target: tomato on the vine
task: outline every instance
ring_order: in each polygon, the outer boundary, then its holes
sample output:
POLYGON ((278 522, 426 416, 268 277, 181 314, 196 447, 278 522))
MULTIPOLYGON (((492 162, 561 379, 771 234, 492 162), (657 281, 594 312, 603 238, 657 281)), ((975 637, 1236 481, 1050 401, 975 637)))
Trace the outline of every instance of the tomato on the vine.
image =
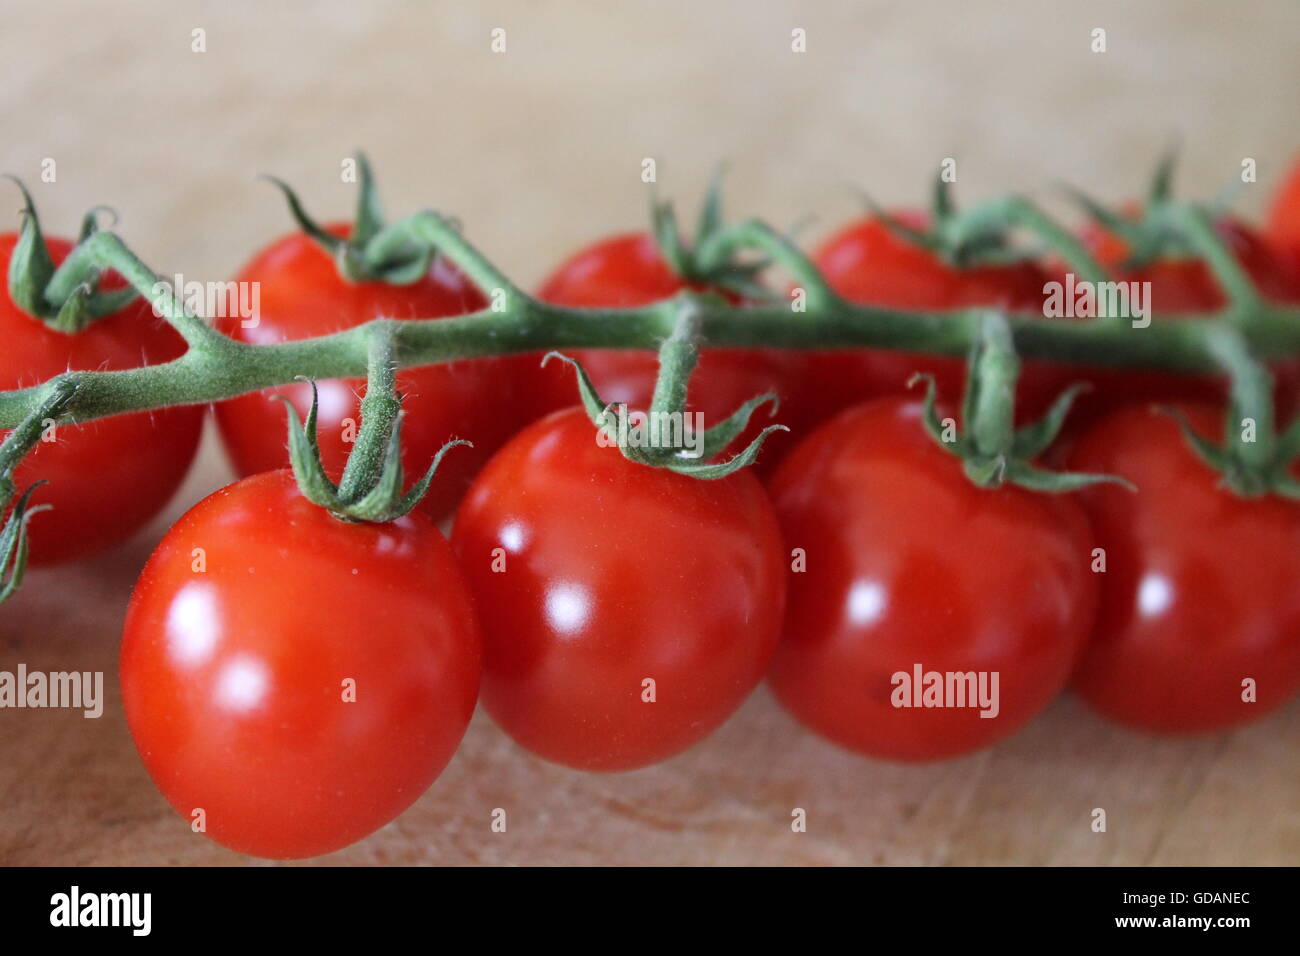
MULTIPOLYGON (((237 281, 260 283, 260 315, 248 327, 239 319, 224 320, 221 328, 236 339, 260 346, 340 331, 380 317, 400 320, 448 317, 481 309, 487 303, 479 291, 445 259, 436 256, 428 274, 411 285, 346 281, 329 255, 304 233, 292 233, 258 253, 239 274, 237 281)), ((462 360, 398 372, 398 386, 407 413, 403 428, 403 464, 408 474, 421 474, 446 440, 466 438, 475 446, 448 458, 422 507, 435 520, 450 513, 475 472, 523 421, 511 383, 519 358, 462 360)), ((277 394, 288 398, 303 416, 311 405, 311 387, 304 382, 241 396, 216 405, 216 415, 224 442, 237 471, 244 476, 287 466, 284 407, 268 398, 277 394)), ((365 391, 365 379, 319 381, 318 431, 322 459, 328 473, 337 481, 360 425, 360 401, 365 391)), ((336 224, 328 228, 334 235, 347 236, 350 227, 336 224)))
POLYGON ((769 681, 779 701, 800 721, 836 743, 868 755, 903 760, 930 760, 972 752, 1014 732, 1047 705, 1067 683, 1091 627, 1098 585, 1090 569, 1091 536, 1082 509, 1067 496, 1040 494, 1009 485, 987 490, 970 483, 958 459, 936 445, 922 427, 921 403, 899 397, 858 404, 817 429, 784 460, 770 488, 787 547, 803 553, 806 566, 791 570, 784 632, 773 660, 769 681), (925 691, 937 673, 949 695, 927 698, 925 691))
MULTIPOLYGON (((1161 257, 1133 269, 1126 266, 1130 248, 1120 237, 1094 226, 1084 232, 1084 242, 1116 281, 1150 283, 1149 309, 1159 320, 1215 312, 1228 303, 1210 268, 1198 258, 1161 257)), ((1078 369, 1076 378, 1091 383, 1092 388, 1078 399, 1069 420, 1070 431, 1077 431, 1120 406, 1135 401, 1222 401, 1227 393, 1226 377, 1116 368, 1078 369)), ((1219 235, 1266 300, 1283 303, 1297 299, 1296 291, 1285 266, 1256 230, 1237 219, 1225 216, 1215 224, 1219 235)), ((1273 370, 1278 380, 1278 407, 1285 414, 1293 407, 1297 373, 1297 362, 1276 363, 1273 370)))
MULTIPOLYGON (((1066 458, 1071 468, 1122 475, 1138 486, 1137 494, 1112 486, 1094 486, 1079 493, 1106 559, 1095 635, 1079 667, 1074 686, 1097 709, 1123 724, 1155 732, 1217 731, 1250 721, 1286 703, 1300 684, 1300 505, 1277 497, 1241 498, 1222 486, 1222 478, 1195 456, 1171 416, 1136 403, 1113 413, 1079 436, 1066 458)), ((1179 406, 1193 427, 1207 438, 1221 433, 1222 413, 1209 403, 1186 403, 1179 406)))
MULTIPOLYGON (((900 235, 883 220, 873 217, 852 222, 827 239, 814 255, 814 263, 836 293, 857 304, 904 309, 947 310, 977 306, 1042 313, 1047 274, 1033 262, 958 268, 943 261, 937 254, 900 235)), ((959 400, 965 378, 963 358, 869 349, 844 349, 809 354, 807 380, 813 421, 821 421, 848 406, 870 398, 905 392, 909 378, 918 371, 934 376, 941 401, 959 400)), ((1059 369, 1035 362, 1025 362, 1018 393, 1018 406, 1023 416, 1037 416, 1069 382, 1059 369)), ((926 218, 907 211, 895 217, 908 226, 923 228, 926 218)))
POLYGON ((701 480, 627 461, 617 448, 597 445, 597 430, 580 408, 567 408, 522 431, 491 460, 469 491, 456 517, 452 541, 477 605, 485 644, 483 702, 498 725, 525 748, 551 760, 586 770, 624 770, 658 762, 696 743, 727 719, 762 678, 778 634, 784 597, 784 568, 779 529, 758 480, 743 471, 713 481, 701 480))
POLYGON ((288 470, 248 477, 207 497, 182 517, 158 546, 136 585, 125 622, 121 658, 121 684, 127 723, 147 769, 172 806, 190 822, 200 810, 208 837, 232 849, 268 858, 300 858, 338 850, 388 823, 421 795, 450 760, 474 711, 481 669, 480 641, 468 593, 447 542, 426 516, 417 511, 386 525, 340 521, 302 496, 288 470))
MULTIPOLYGON (((608 237, 581 250, 559 266, 540 287, 537 298, 547 303, 572 307, 633 307, 654 303, 693 286, 672 271, 649 233, 633 233, 608 237)), ((799 384, 803 360, 794 352, 770 349, 704 348, 690 382, 687 410, 702 413, 707 428, 725 419, 745 401, 765 392, 776 393, 783 403, 779 420, 791 425, 789 400, 799 384)), ((654 388, 658 366, 656 353, 648 350, 577 349, 566 352, 582 363, 604 401, 641 409, 648 407, 654 388)), ((562 363, 552 363, 536 372, 536 409, 554 410, 578 403, 572 371, 562 363)), ((777 460, 789 436, 776 433, 770 436, 759 459, 759 467, 777 460)), ((762 428, 761 412, 729 450, 743 449, 762 428)), ((737 303, 736 296, 724 293, 731 302, 737 303)))
MULTIPOLYGON (((33 496, 33 505, 52 504, 53 508, 32 518, 30 560, 33 565, 45 565, 80 558, 116 545, 144 526, 169 500, 186 475, 199 443, 204 411, 201 406, 167 408, 53 427, 15 470, 13 481, 19 490, 41 479, 49 482, 33 496)), ((183 340, 142 298, 70 335, 56 330, 16 307, 6 287, 0 297, 0 389, 31 387, 69 370, 121 370, 170 361, 186 351, 183 340)), ((47 247, 56 265, 66 258, 73 244, 57 238, 47 238, 47 247)), ((0 235, 0 259, 6 272, 17 238, 13 233, 0 235)), ((102 278, 102 289, 124 288, 125 282, 114 272, 102 278)))

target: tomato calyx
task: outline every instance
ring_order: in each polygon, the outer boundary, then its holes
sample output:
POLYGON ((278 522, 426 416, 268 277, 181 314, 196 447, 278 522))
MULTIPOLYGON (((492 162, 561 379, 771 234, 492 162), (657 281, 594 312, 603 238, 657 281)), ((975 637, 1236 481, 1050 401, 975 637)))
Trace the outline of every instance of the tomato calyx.
POLYGON ((962 460, 964 473, 977 487, 996 488, 1008 483, 1038 492, 1061 493, 1101 482, 1113 482, 1132 488, 1124 479, 1110 475, 1051 471, 1033 463, 1055 440, 1076 397, 1089 386, 1080 382, 1064 390, 1040 419, 1018 429, 1014 428, 1015 386, 1021 367, 1006 320, 999 312, 989 312, 981 326, 981 332, 970 353, 960 424, 952 419, 941 419, 937 406, 937 386, 933 375, 915 374, 908 384, 926 383, 922 420, 926 429, 939 446, 962 460))
POLYGON ((1239 332, 1225 328, 1216 330, 1209 336, 1208 347, 1230 377, 1229 401, 1224 418, 1224 436, 1222 444, 1216 444, 1194 429, 1184 413, 1175 407, 1159 409, 1176 420, 1187 443, 1200 460, 1222 476, 1224 485, 1239 497, 1250 498, 1271 494, 1300 500, 1300 483, 1293 475, 1293 464, 1300 455, 1300 418, 1296 418, 1279 435, 1274 422, 1273 378, 1267 368, 1252 356, 1239 332))
MULTIPOLYGON (((55 331, 73 335, 94 320, 118 311, 137 297, 138 293, 130 287, 107 290, 98 288, 102 272, 93 270, 73 288, 70 295, 60 303, 52 300, 45 294, 57 270, 42 231, 33 200, 25 185, 16 177, 5 174, 20 189, 24 204, 20 212, 22 219, 17 240, 12 251, 7 278, 10 296, 15 305, 27 314, 44 322, 55 331)), ((99 230, 98 215, 108 207, 94 207, 84 215, 76 245, 82 244, 99 230)))
MULTIPOLYGON (((28 487, 14 504, 7 519, 0 528, 0 603, 5 602, 21 586, 27 563, 29 540, 27 525, 32 516, 43 511, 52 510, 50 505, 29 506, 31 496, 44 481, 37 481, 28 487)), ((13 493, 12 482, 5 478, 0 484, 0 513, 13 493)))
POLYGON ((1170 151, 1160 161, 1142 203, 1118 209, 1111 208, 1080 190, 1067 187, 1067 192, 1104 233, 1119 242, 1123 256, 1118 268, 1127 272, 1140 271, 1161 260, 1187 260, 1203 262, 1216 281, 1234 311, 1240 313, 1256 308, 1261 302, 1260 292, 1229 241, 1233 228, 1228 209, 1229 192, 1212 202, 1179 201, 1175 198, 1172 185, 1177 153, 1170 151))
POLYGON ((964 212, 958 210, 953 198, 952 183, 940 175, 934 182, 928 216, 909 219, 888 211, 868 196, 863 197, 872 215, 883 225, 899 238, 925 249, 951 267, 962 269, 986 266, 1006 266, 1032 259, 1032 251, 1014 247, 1008 233, 1013 224, 1006 208, 993 205, 975 206, 964 212))
POLYGON ((723 421, 696 434, 686 408, 687 385, 698 360, 699 314, 695 304, 697 295, 688 291, 678 294, 679 310, 673 333, 661 344, 655 388, 647 413, 628 412, 626 404, 604 402, 580 361, 554 350, 541 359, 544 366, 554 357, 573 366, 583 407, 598 430, 603 444, 616 446, 625 458, 638 464, 665 469, 702 480, 721 479, 754 462, 770 433, 790 430, 781 424, 768 425, 741 451, 723 463, 712 461, 745 430, 754 412, 763 405, 771 403, 770 415, 775 415, 780 403, 775 393, 765 393, 749 399, 723 421), (637 418, 632 428, 623 427, 625 422, 637 418))
POLYGON ((339 235, 320 224, 307 213, 295 191, 284 181, 272 176, 263 177, 283 191, 291 215, 301 230, 321 247, 334 261, 342 277, 352 283, 381 282, 393 285, 411 285, 427 275, 438 250, 430 244, 416 240, 405 230, 398 236, 387 232, 373 173, 365 154, 358 152, 354 158, 358 177, 358 203, 353 223, 346 236, 339 235))
POLYGON ((275 397, 286 405, 289 427, 289 455, 293 473, 303 496, 342 520, 383 523, 395 520, 411 512, 426 494, 444 455, 456 446, 474 447, 469 441, 457 439, 442 445, 424 476, 403 494, 404 470, 401 461, 402 404, 395 387, 395 367, 391 336, 380 329, 370 338, 368 384, 361 405, 361 425, 338 484, 331 480, 325 472, 317 439, 318 394, 315 380, 309 380, 313 396, 305 424, 301 422, 292 403, 282 396, 275 397))
POLYGON ((776 300, 781 297, 758 281, 759 275, 771 265, 770 260, 742 261, 729 254, 719 259, 700 253, 717 244, 712 241, 726 230, 722 210, 722 182, 724 170, 718 169, 710 183, 700 214, 693 240, 686 238, 679 225, 672 202, 651 201, 652 233, 660 253, 672 272, 687 283, 728 292, 750 301, 776 300))
POLYGON ((34 482, 14 501, 16 487, 13 476, 16 468, 38 442, 49 421, 59 419, 65 412, 80 385, 74 373, 53 382, 45 399, 24 418, 0 443, 0 518, 9 510, 8 518, 0 526, 0 603, 6 601, 21 585, 27 562, 29 546, 28 523, 32 515, 52 509, 50 505, 30 506, 30 499, 35 490, 46 482, 42 480, 34 482))

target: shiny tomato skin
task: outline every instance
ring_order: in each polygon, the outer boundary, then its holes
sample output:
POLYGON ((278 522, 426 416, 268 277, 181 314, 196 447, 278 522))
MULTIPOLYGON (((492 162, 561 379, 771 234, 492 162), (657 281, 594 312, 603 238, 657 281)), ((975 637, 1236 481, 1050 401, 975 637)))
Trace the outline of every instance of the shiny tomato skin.
POLYGON ((959 460, 935 445, 921 427, 919 403, 896 396, 856 405, 817 429, 786 458, 769 487, 788 548, 804 550, 807 569, 791 572, 784 630, 768 678, 778 700, 803 724, 839 745, 869 756, 905 761, 935 760, 970 753, 1013 733, 1043 709, 1066 684, 1092 625, 1098 583, 1089 569, 1091 538, 1083 512, 1069 497, 1041 495, 1011 486, 981 490, 964 477, 959 460), (998 672, 998 716, 981 718, 979 708, 908 708, 893 705, 894 674, 912 675, 917 664, 923 672, 998 672))
MULTIPOLYGON (((157 410, 57 426, 53 442, 40 442, 15 470, 14 483, 20 491, 39 479, 49 482, 34 494, 32 505, 49 504, 54 509, 32 517, 30 562, 34 567, 83 558, 122 542, 142 527, 167 503, 186 475, 198 446, 204 414, 202 405, 157 410)), ((36 385, 68 370, 121 370, 173 360, 185 352, 185 341, 141 299, 71 335, 58 332, 18 309, 5 287, 0 294, 0 388, 9 389, 36 385)), ((0 236, 0 258, 6 274, 16 239, 13 233, 0 236)), ((73 246, 67 240, 46 239, 54 262, 61 262, 73 246)), ((125 283, 115 272, 103 278, 102 288, 121 288, 125 283)))
MULTIPOLYGON (((244 329, 240 320, 226 320, 220 327, 237 340, 260 345, 294 340, 345 330, 376 318, 408 319, 448 317, 484 308, 485 298, 450 264, 438 257, 426 277, 410 285, 345 281, 330 257, 310 238, 298 232, 284 237, 258 253, 239 274, 236 281, 260 283, 260 315, 256 326, 244 329)), ((422 507, 435 520, 450 514, 472 477, 491 454, 522 423, 512 387, 512 370, 519 367, 519 358, 465 360, 399 371, 398 388, 403 397, 403 464, 409 479, 424 472, 441 446, 452 438, 469 439, 475 448, 458 448, 447 456, 422 507)), ((310 407, 311 388, 303 382, 237 397, 215 406, 223 441, 238 473, 246 476, 288 465, 285 408, 269 397, 279 394, 290 399, 302 417, 310 407)), ((336 480, 341 474, 360 419, 360 401, 365 392, 365 379, 319 381, 318 440, 326 469, 336 480)), ((346 236, 347 226, 335 225, 330 231, 346 236)))
POLYGON ((725 721, 761 680, 777 637, 784 597, 784 565, 779 533, 770 505, 756 479, 744 472, 706 482, 627 461, 616 448, 597 446, 595 428, 578 408, 558 411, 521 432, 488 464, 467 495, 456 518, 452 541, 476 600, 485 640, 483 703, 498 725, 523 747, 550 760, 584 770, 625 770, 656 763, 696 743, 725 721), (646 702, 647 679, 653 680, 654 702, 646 702))
POLYGON ((201 501, 177 522, 152 556, 135 587, 125 622, 120 664, 122 694, 128 725, 147 770, 170 804, 188 821, 196 808, 204 809, 208 837, 235 851, 276 859, 313 857, 347 846, 388 823, 419 797, 449 762, 473 713, 481 669, 481 645, 470 601, 448 543, 419 511, 384 526, 340 521, 301 497, 288 470, 245 478, 201 501))
MULTIPOLYGON (((691 286, 674 274, 660 253, 653 237, 645 233, 629 233, 606 238, 581 250, 560 265, 539 287, 538 298, 547 303, 572 307, 636 307, 663 300, 691 286)), ((719 423, 750 398, 774 391, 783 401, 775 420, 761 409, 727 453, 739 452, 763 427, 776 421, 796 428, 800 406, 794 393, 800 381, 803 360, 794 351, 714 348, 703 350, 691 380, 687 410, 702 412, 706 428, 719 423)), ((653 393, 658 365, 656 354, 651 350, 581 349, 565 351, 583 364, 605 402, 627 403, 632 408, 647 408, 653 393)), ((579 401, 573 371, 567 364, 553 361, 534 375, 538 409, 556 410, 579 401)), ((785 433, 774 433, 767 439, 757 465, 763 467, 775 461, 791 440, 785 433)))
MULTIPOLYGON (((1069 467, 1122 475, 1138 486, 1136 494, 1111 486, 1097 486, 1080 493, 1108 565, 1102 578, 1096 633, 1076 673, 1074 688, 1100 712, 1129 727, 1160 733, 1220 731, 1256 719, 1287 702, 1300 684, 1300 505, 1271 496, 1243 500, 1219 485, 1222 479, 1193 455, 1173 420, 1148 406, 1135 404, 1115 411, 1080 436, 1068 454, 1069 467), (1258 702, 1244 702, 1242 680, 1257 681, 1258 702)), ((1207 403, 1185 403, 1180 406, 1198 431, 1215 440, 1222 433, 1221 412, 1207 403)))
MULTIPOLYGON (((925 310, 948 310, 977 306, 1042 313, 1047 274, 1033 262, 957 269, 922 247, 896 234, 883 222, 875 217, 852 222, 824 241, 812 259, 834 290, 853 303, 891 308, 925 310)), ((964 359, 884 350, 850 349, 811 353, 808 363, 808 386, 814 393, 812 419, 819 422, 864 399, 906 393, 908 380, 916 371, 934 375, 941 400, 958 401, 965 382, 964 359)), ((1058 368, 1027 361, 1021 375, 1020 404, 1023 415, 1034 415, 1046 408, 1071 379, 1058 368)), ((913 226, 924 227, 925 217, 906 211, 897 217, 913 226)))

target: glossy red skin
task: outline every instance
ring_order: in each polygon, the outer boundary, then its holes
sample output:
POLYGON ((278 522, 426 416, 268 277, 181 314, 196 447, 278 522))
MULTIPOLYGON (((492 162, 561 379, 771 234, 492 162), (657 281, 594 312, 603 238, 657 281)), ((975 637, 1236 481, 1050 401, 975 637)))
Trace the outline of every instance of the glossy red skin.
MULTIPOLYGON (((652 236, 641 232, 610 237, 588 246, 561 264, 540 287, 537 298, 552 304, 573 307, 633 307, 650 304, 672 296, 690 286, 673 273, 661 255, 652 236)), ((758 411, 747 429, 727 452, 741 451, 764 426, 777 422, 798 428, 799 406, 794 394, 802 371, 802 357, 791 351, 756 349, 705 349, 693 374, 688 394, 688 410, 702 412, 706 428, 719 423, 750 398, 771 391, 783 401, 775 418, 768 417, 768 406, 758 411)), ((655 352, 648 350, 583 349, 565 351, 583 364, 605 402, 627 403, 632 408, 647 408, 652 397, 658 365, 655 352)), ((553 410, 576 404, 579 400, 573 369, 565 363, 553 361, 536 373, 537 407, 553 410)), ((774 433, 767 439, 759 459, 759 467, 775 462, 792 441, 786 433, 774 433)))
MULTIPOLYGON (((1254 720, 1286 703, 1300 684, 1300 506, 1272 496, 1244 500, 1219 487, 1220 477, 1199 461, 1186 446, 1175 422, 1144 405, 1119 409, 1081 436, 1067 457, 1071 468, 1122 475, 1138 486, 1136 495, 1113 486, 1097 486, 1080 493, 1108 562, 1102 579, 1096 633, 1074 679, 1077 691, 1103 714, 1131 727, 1165 734, 1222 730, 1254 720), (1258 681, 1258 703, 1243 703, 1241 681, 1248 676, 1258 681)), ((1184 404, 1183 409, 1199 432, 1216 440, 1222 433, 1221 414, 1208 404, 1184 404)))
MULTIPOLYGON (((279 240, 257 254, 237 276, 237 281, 260 281, 260 324, 244 329, 238 319, 225 322, 221 328, 239 341, 266 345, 349 329, 377 317, 404 319, 448 317, 485 307, 484 297, 444 259, 436 259, 427 277, 411 285, 397 286, 378 282, 350 283, 343 279, 331 258, 307 236, 297 232, 279 240)), ((474 449, 458 448, 447 455, 422 509, 436 520, 449 514, 479 468, 522 422, 512 386, 512 374, 519 366, 520 359, 475 359, 399 371, 398 388, 403 396, 403 464, 409 479, 423 473, 444 443, 456 437, 472 441, 474 449)), ((216 414, 225 446, 239 474, 248 475, 288 466, 286 413, 282 403, 268 399, 277 394, 288 397, 303 417, 310 407, 311 387, 301 383, 245 395, 216 405, 216 414)), ((327 472, 337 480, 353 444, 345 440, 345 419, 360 424, 360 400, 365 392, 365 378, 319 381, 318 441, 327 472)), ((346 236, 347 226, 334 225, 332 231, 346 236)))
MULTIPOLYGON (((1159 259, 1139 269, 1121 268, 1129 254, 1127 246, 1116 237, 1092 227, 1082 237, 1101 264, 1119 281, 1151 282, 1151 310, 1157 317, 1174 318, 1191 314, 1203 314, 1224 308, 1226 301, 1209 268, 1195 259, 1159 259)), ((1078 399, 1070 415, 1070 432, 1079 431, 1120 406, 1132 402, 1223 401, 1227 394, 1226 379, 1220 376, 1182 374, 1145 370, 1077 369, 1075 379, 1089 381, 1093 388, 1078 399)), ((1286 268, 1259 234, 1237 219, 1225 219, 1218 223, 1219 233, 1267 301, 1296 301, 1296 290, 1288 276, 1286 268)), ((1294 406, 1298 363, 1290 361, 1274 364, 1279 410, 1286 417, 1294 406)))
POLYGON ((839 745, 870 756, 911 762, 947 758, 975 751, 1017 730, 1044 708, 1066 684, 1091 627, 1098 585, 1089 569, 1091 538, 1083 512, 1069 497, 1040 495, 1008 485, 995 490, 977 488, 964 476, 959 460, 936 446, 921 427, 919 403, 905 398, 885 398, 853 407, 815 431, 786 458, 769 488, 788 548, 806 551, 806 571, 791 573, 784 633, 772 663, 769 682, 780 702, 802 723, 839 745), (1000 715, 980 718, 978 708, 901 708, 891 705, 892 674, 911 671, 917 663, 927 672, 998 671, 1000 715))
POLYGON ((303 499, 286 470, 246 478, 202 500, 176 523, 152 556, 132 593, 121 649, 121 686, 128 725, 149 774, 175 809, 189 822, 196 807, 206 810, 207 837, 238 852, 279 859, 315 856, 347 846, 388 823, 420 796, 450 760, 473 713, 481 668, 481 646, 467 591, 446 540, 419 512, 385 525, 342 522, 303 499), (207 572, 193 572, 194 548, 206 551, 207 572), (355 701, 343 701, 343 680, 355 681, 355 701))
MULTIPOLYGON (((835 291, 854 303, 901 309, 944 310, 983 306, 1041 313, 1047 274, 1032 262, 957 270, 927 250, 894 233, 878 219, 868 218, 850 223, 823 243, 814 256, 814 262, 835 291)), ((883 350, 851 349, 810 353, 807 382, 814 393, 812 420, 819 422, 862 400, 907 392, 908 379, 917 371, 934 375, 941 400, 955 402, 961 397, 965 379, 964 359, 883 350)), ((1040 414, 1072 379, 1068 374, 1045 363, 1026 362, 1023 369, 1019 388, 1021 416, 1040 414)), ((906 211, 898 218, 921 227, 926 218, 906 211)))
POLYGON ((625 770, 656 763, 700 741, 733 713, 762 678, 778 635, 784 598, 784 559, 775 518, 758 481, 745 471, 706 482, 628 462, 616 448, 597 446, 595 429, 579 408, 556 412, 520 433, 489 463, 468 493, 456 518, 452 542, 477 603, 485 641, 484 704, 496 723, 522 746, 547 759, 583 770, 625 770), (643 679, 656 681, 656 702, 642 702, 643 679), (504 548, 505 571, 492 571, 493 551, 504 548))
MULTIPOLYGON (((55 564, 88 556, 122 542, 143 526, 165 505, 185 477, 197 449, 204 413, 202 405, 167 409, 57 426, 54 442, 40 442, 15 470, 14 483, 21 491, 37 480, 49 481, 33 496, 32 505, 49 504, 54 509, 31 517, 30 562, 33 566, 55 564)), ((118 370, 171 361, 185 352, 185 342, 141 299, 71 335, 61 333, 21 311, 10 298, 6 284, 0 295, 0 389, 34 386, 68 370, 118 370)), ((5 275, 17 235, 0 234, 0 261, 5 275)), ((46 240, 55 263, 63 261, 73 244, 55 237, 46 240)), ((122 288, 125 282, 112 272, 102 282, 103 289, 122 288)))

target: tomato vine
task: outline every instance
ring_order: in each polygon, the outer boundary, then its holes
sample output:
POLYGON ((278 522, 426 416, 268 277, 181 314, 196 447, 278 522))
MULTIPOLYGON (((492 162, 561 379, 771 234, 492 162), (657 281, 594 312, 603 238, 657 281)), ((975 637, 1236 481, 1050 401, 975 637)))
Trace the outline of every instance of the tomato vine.
MULTIPOLYGON (((442 255, 488 297, 489 306, 465 316, 406 320, 377 319, 335 334, 259 346, 234 340, 190 309, 174 290, 119 237, 88 216, 77 244, 57 267, 44 255, 38 220, 29 198, 9 280, 15 301, 63 332, 79 327, 122 301, 122 291, 98 292, 99 277, 113 271, 184 339, 189 348, 172 361, 129 369, 64 372, 39 385, 0 391, 0 430, 11 430, 0 447, 0 511, 21 503, 11 472, 38 441, 42 424, 86 421, 119 414, 218 401, 293 381, 365 376, 377 341, 385 344, 385 364, 398 369, 473 358, 580 348, 657 349, 673 336, 683 312, 689 311, 696 346, 806 349, 866 347, 953 356, 967 356, 986 334, 990 309, 914 310, 856 305, 835 292, 808 256, 782 234, 756 218, 725 225, 712 198, 694 248, 675 250, 699 274, 753 275, 736 257, 756 257, 794 277, 791 300, 731 302, 719 294, 688 289, 667 300, 632 308, 574 308, 545 303, 523 291, 465 238, 456 222, 434 211, 421 211, 385 226, 371 192, 365 164, 359 229, 345 241, 314 227, 286 186, 293 213, 306 230, 334 253, 346 275, 402 284, 442 255)), ((1262 361, 1300 355, 1300 310, 1263 299, 1217 232, 1206 206, 1163 198, 1147 211, 1142 226, 1204 261, 1226 296, 1222 310, 1137 327, 1117 316, 1083 321, 1015 312, 1001 315, 1015 356, 1087 365, 1140 367, 1190 373, 1216 371, 1232 377, 1237 410, 1258 407, 1271 430, 1261 395, 1269 383, 1262 361)), ((1006 196, 957 212, 940 189, 935 223, 924 238, 936 251, 959 259, 994 234, 1024 229, 1088 281, 1106 281, 1107 272, 1065 227, 1023 196, 1006 196)), ((1219 460, 1220 469, 1276 470, 1276 462, 1253 461, 1273 445, 1219 460)), ((359 499, 368 483, 346 482, 336 505, 359 499)), ((676 230, 670 213, 660 208, 655 216, 661 232, 676 230)), ((1247 494, 1257 485, 1248 474, 1233 486, 1247 494)), ((6 528, 23 521, 22 508, 15 506, 6 528)), ((1290 449, 1297 441, 1289 433, 1276 445, 1290 449)), ((15 534, 8 548, 22 550, 22 534, 15 534)))

